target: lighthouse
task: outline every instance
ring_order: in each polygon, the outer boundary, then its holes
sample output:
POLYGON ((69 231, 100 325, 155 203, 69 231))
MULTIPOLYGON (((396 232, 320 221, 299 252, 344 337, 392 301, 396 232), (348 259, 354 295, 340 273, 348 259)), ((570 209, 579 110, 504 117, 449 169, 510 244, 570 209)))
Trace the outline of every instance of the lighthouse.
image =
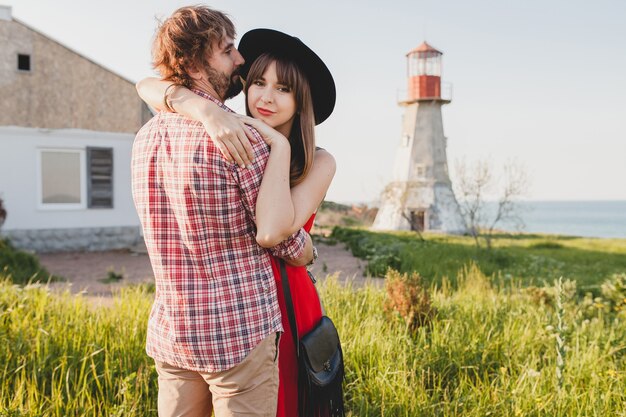
POLYGON ((405 108, 400 144, 397 149, 392 181, 387 185, 382 193, 380 207, 372 229, 385 230, 411 230, 450 233, 465 233, 465 227, 458 203, 453 193, 448 171, 447 154, 447 139, 444 135, 441 106, 451 102, 450 97, 442 97, 441 73, 443 53, 424 42, 406 55, 407 59, 408 92, 406 100, 399 101, 399 105, 405 108))

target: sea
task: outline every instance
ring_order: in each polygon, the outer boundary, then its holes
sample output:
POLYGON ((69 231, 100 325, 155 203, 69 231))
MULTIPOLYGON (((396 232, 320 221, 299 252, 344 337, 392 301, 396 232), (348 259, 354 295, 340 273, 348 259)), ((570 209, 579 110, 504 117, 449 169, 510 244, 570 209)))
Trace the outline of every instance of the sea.
POLYGON ((496 229, 511 231, 519 231, 530 233, 555 234, 573 236, 607 238, 626 238, 626 201, 526 201, 519 203, 520 215, 525 225, 524 229, 519 230, 515 224, 508 222, 497 225, 496 229))

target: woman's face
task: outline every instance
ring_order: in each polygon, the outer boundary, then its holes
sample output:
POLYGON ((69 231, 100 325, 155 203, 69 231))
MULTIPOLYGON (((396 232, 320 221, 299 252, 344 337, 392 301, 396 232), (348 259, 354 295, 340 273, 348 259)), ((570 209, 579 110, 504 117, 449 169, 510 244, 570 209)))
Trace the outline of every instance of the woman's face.
POLYGON ((271 62, 262 76, 258 79, 252 80, 247 92, 247 104, 252 117, 259 119, 283 134, 288 137, 290 133, 296 111, 296 105, 295 94, 289 86, 280 83, 277 78, 275 62, 271 62))

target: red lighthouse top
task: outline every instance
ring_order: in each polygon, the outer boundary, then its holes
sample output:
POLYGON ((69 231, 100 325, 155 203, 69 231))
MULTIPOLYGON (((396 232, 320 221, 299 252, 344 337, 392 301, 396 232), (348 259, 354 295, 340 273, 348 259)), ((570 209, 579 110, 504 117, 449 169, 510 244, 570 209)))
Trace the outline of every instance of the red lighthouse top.
POLYGON ((441 81, 442 57, 443 53, 425 42, 424 42, 416 48, 407 53, 408 91, 408 97, 409 101, 424 99, 441 99, 441 81))
POLYGON ((440 55, 444 54, 442 52, 436 49, 424 41, 424 42, 414 49, 407 53, 407 56, 413 53, 418 53, 423 52, 421 53, 429 52, 433 52, 437 53, 440 55))

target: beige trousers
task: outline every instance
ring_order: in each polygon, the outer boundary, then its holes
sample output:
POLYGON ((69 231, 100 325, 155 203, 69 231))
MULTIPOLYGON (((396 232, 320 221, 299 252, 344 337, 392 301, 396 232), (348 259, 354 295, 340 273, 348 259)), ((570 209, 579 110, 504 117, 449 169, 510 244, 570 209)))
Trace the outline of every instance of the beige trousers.
POLYGON ((279 376, 278 378, 278 344, 279 334, 271 334, 258 344, 241 363, 230 369, 216 373, 209 373, 185 370, 165 363, 156 361, 159 388, 158 397, 158 413, 160 417, 210 417, 213 410, 216 417, 245 416, 276 417, 279 376))

